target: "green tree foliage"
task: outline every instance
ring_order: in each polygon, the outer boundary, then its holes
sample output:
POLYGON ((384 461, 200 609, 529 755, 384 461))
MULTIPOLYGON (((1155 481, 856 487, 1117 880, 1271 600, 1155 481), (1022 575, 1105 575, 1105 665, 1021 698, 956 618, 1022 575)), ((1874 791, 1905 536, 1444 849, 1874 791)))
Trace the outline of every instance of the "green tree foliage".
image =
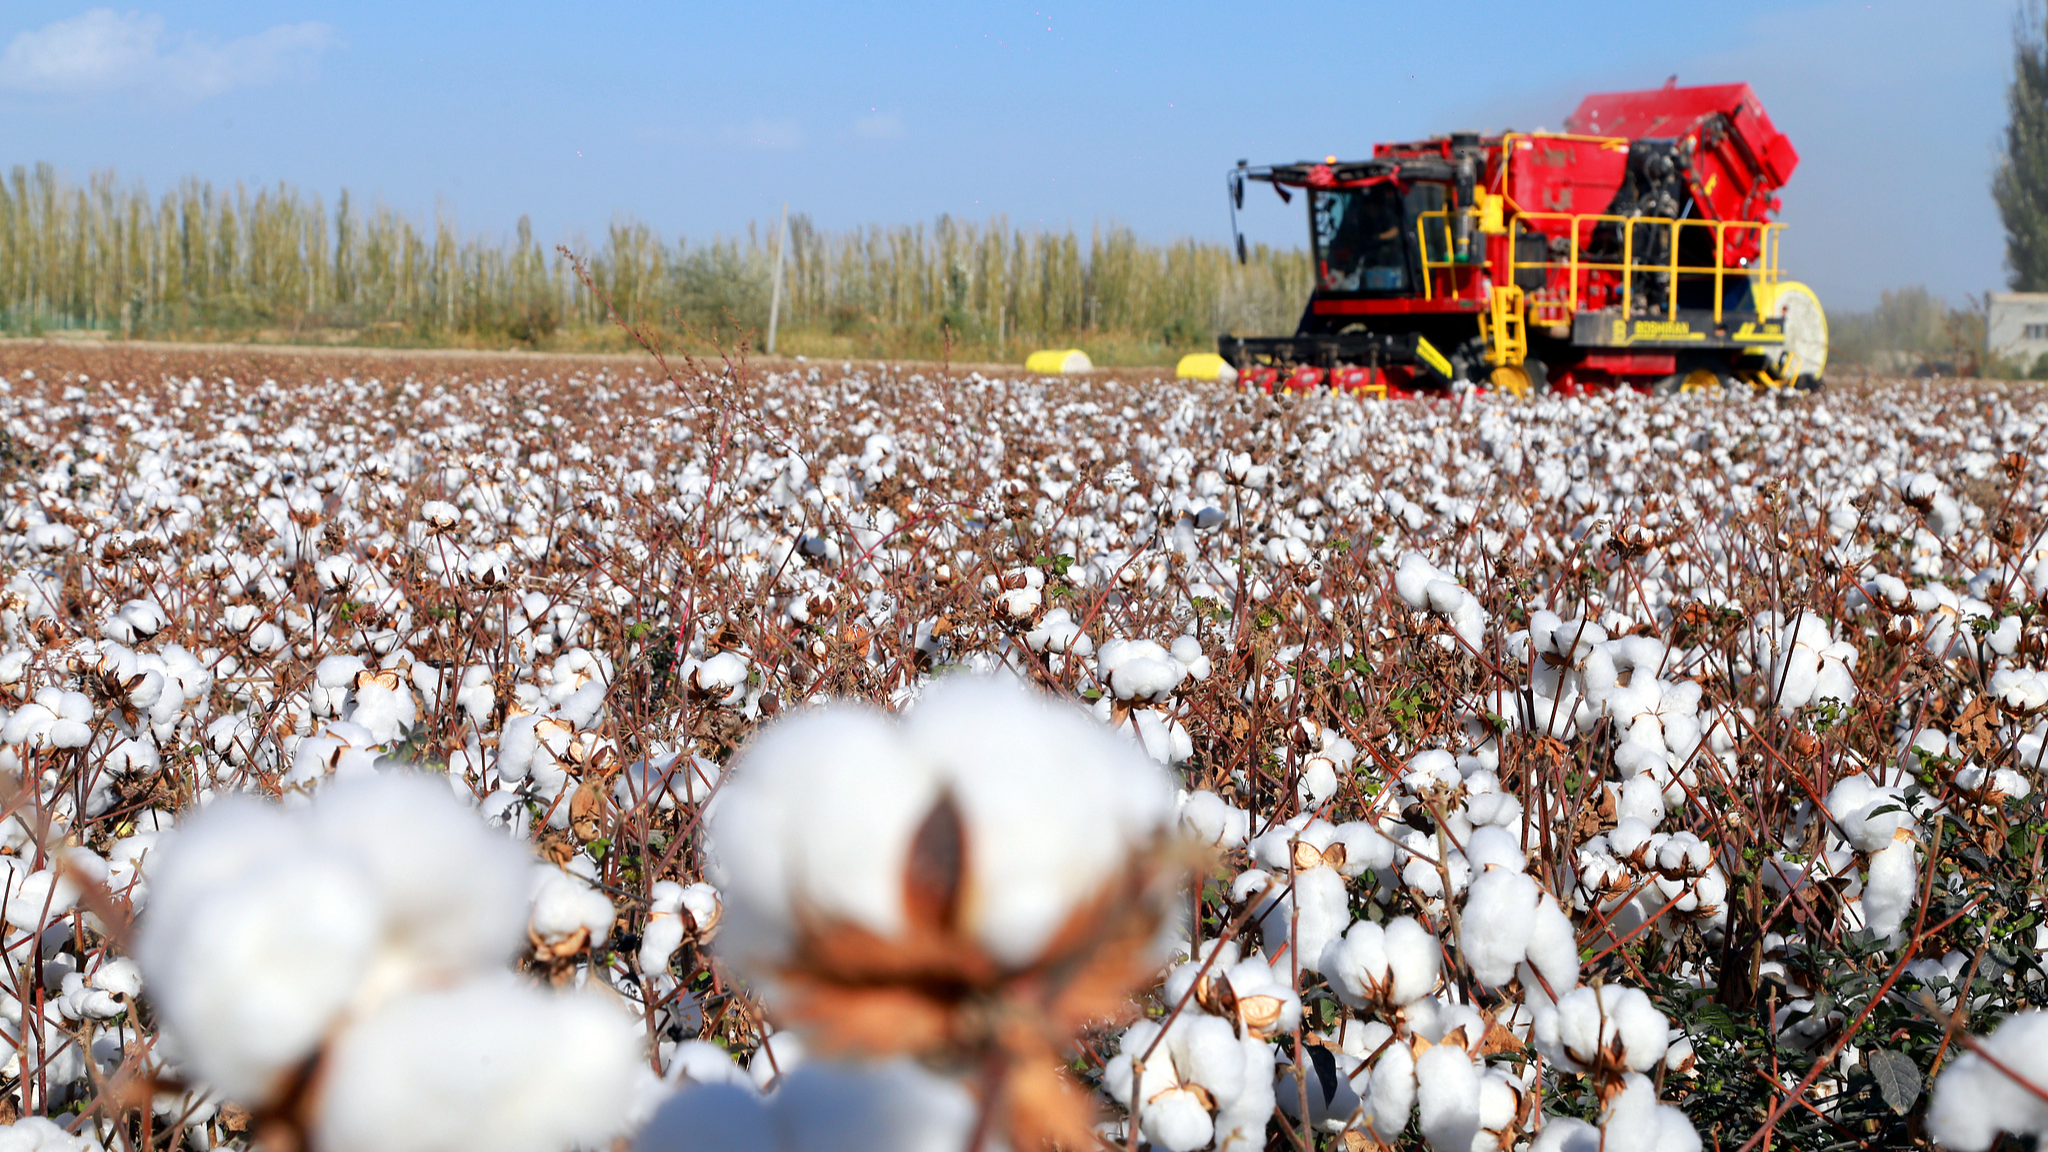
POLYGON ((2004 154, 1993 181, 1993 191, 2007 235, 2008 284, 2016 291, 2048 291, 2048 17, 2039 3, 2028 4, 2015 23, 2014 75, 2008 94, 2009 121, 2007 126, 2004 154))
MULTIPOLYGON (((604 313, 605 297, 626 318, 703 346, 756 344, 768 318, 774 245, 762 231, 707 241, 663 237, 643 222, 618 219, 595 242, 572 240, 597 292, 523 220, 512 238, 465 236, 445 217, 428 226, 343 193, 331 204, 288 187, 223 189, 191 179, 160 199, 102 173, 80 188, 43 164, 0 176, 0 332, 87 328, 133 336, 319 336, 377 343, 454 343, 575 347, 621 340, 604 313)), ((1223 243, 1144 241, 1122 226, 1097 227, 1091 234, 1014 229, 999 217, 982 225, 943 216, 931 224, 824 231, 800 214, 791 218, 781 317, 783 351, 864 356, 967 354, 1006 359, 1025 347, 1081 343, 1110 362, 1160 363, 1163 356, 1210 346, 1215 333, 1289 331, 1312 279, 1305 252, 1258 247, 1242 267, 1223 243)))

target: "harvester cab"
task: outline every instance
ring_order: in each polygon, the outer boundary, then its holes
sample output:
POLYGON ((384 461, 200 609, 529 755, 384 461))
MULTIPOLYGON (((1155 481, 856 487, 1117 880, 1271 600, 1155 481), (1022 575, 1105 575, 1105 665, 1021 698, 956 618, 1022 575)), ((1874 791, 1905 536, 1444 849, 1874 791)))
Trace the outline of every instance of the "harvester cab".
POLYGON ((1778 193, 1798 160, 1746 84, 1660 89, 1588 96, 1558 132, 1456 133, 1420 141, 1377 145, 1370 159, 1237 167, 1228 174, 1234 219, 1248 183, 1269 183, 1284 201, 1305 192, 1315 286, 1293 336, 1219 338, 1219 352, 1245 383, 1270 389, 1333 386, 1385 396, 1431 391, 1464 379, 1510 393, 1553 390, 1571 394, 1618 385, 1663 392, 1750 385, 1815 387, 1823 377, 1827 351, 1826 319, 1812 290, 1779 274, 1778 193))

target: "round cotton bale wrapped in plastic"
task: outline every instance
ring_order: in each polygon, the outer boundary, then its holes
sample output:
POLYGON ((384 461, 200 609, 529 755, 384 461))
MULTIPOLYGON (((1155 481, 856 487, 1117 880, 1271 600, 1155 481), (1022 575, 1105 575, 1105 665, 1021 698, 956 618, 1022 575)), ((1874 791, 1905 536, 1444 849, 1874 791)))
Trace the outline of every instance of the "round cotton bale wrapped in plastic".
POLYGON ((1049 375, 1070 374, 1090 371, 1094 367, 1086 352, 1076 349, 1060 350, 1040 350, 1029 354, 1026 363, 1027 370, 1034 373, 1049 375))
POLYGON ((1176 367, 1176 378, 1219 381, 1226 384, 1235 383, 1238 377, 1238 371, 1219 355, 1214 353, 1192 353, 1182 357, 1176 367))

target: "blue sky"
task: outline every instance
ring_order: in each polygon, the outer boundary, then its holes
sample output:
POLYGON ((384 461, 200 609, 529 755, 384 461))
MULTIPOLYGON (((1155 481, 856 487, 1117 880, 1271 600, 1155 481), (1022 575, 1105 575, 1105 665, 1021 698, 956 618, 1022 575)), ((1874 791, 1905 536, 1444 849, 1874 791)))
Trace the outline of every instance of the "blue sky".
MULTIPOLYGON (((356 192, 425 219, 445 211, 467 230, 504 234, 526 213, 544 239, 593 235, 627 212, 673 235, 705 238, 769 220, 783 200, 828 227, 1003 214, 1016 226, 1123 223, 1152 239, 1229 237, 1221 175, 1238 157, 1260 162, 1367 152, 1374 141, 1460 128, 1555 127, 1584 92, 1661 84, 1749 81, 1803 156, 1785 195, 1786 263, 1836 308, 1869 307, 1883 288, 1922 283, 1953 300, 2003 286, 2002 235, 1987 189, 2003 118, 2015 0, 1645 3, 1048 4, 1044 3, 700 4, 393 3, 388 0, 144 0, 142 8, 89 8, 73 0, 9 0, 0 13, 0 165, 49 160, 75 179, 108 166, 160 192, 183 176, 356 192)), ((1302 207, 1254 196, 1244 221, 1253 240, 1300 244, 1302 207)))

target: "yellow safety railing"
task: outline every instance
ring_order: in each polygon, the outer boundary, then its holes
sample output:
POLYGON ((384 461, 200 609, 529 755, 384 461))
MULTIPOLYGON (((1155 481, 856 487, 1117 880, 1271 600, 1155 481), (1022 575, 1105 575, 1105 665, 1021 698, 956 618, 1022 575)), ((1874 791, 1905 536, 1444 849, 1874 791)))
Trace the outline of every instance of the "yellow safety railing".
MULTIPOLYGON (((1636 277, 1646 274, 1665 274, 1666 318, 1676 319, 1678 279, 1687 275, 1713 278, 1713 315, 1717 324, 1722 317, 1728 279, 1735 276, 1759 284, 1775 283, 1779 277, 1779 248, 1782 223, 1523 211, 1508 220, 1506 283, 1513 284, 1515 269, 1539 267, 1567 272, 1562 300, 1549 288, 1530 294, 1526 304, 1529 322, 1540 324, 1564 323, 1577 311, 1582 288, 1591 273, 1614 273, 1618 279, 1623 315, 1635 315, 1636 277), (1567 222, 1569 246, 1565 259, 1523 262, 1515 260, 1515 242, 1531 222, 1567 222), (1583 259, 1581 239, 1597 225, 1616 224, 1623 244, 1620 261, 1583 259), (1711 230, 1714 260, 1712 265, 1680 264, 1678 253, 1687 229, 1711 230), (1757 258, 1746 266, 1725 263, 1730 234, 1757 233, 1757 258), (1665 257, 1653 261, 1637 260, 1637 233, 1653 228, 1665 231, 1665 257)), ((1423 269, 1424 298, 1432 300, 1439 290, 1439 275, 1447 281, 1442 287, 1454 294, 1459 289, 1457 270, 1483 270, 1488 236, 1481 230, 1479 208, 1443 209, 1419 213, 1416 224, 1423 269), (1465 259, 1457 259, 1452 220, 1461 214, 1469 219, 1468 250, 1465 259)))

